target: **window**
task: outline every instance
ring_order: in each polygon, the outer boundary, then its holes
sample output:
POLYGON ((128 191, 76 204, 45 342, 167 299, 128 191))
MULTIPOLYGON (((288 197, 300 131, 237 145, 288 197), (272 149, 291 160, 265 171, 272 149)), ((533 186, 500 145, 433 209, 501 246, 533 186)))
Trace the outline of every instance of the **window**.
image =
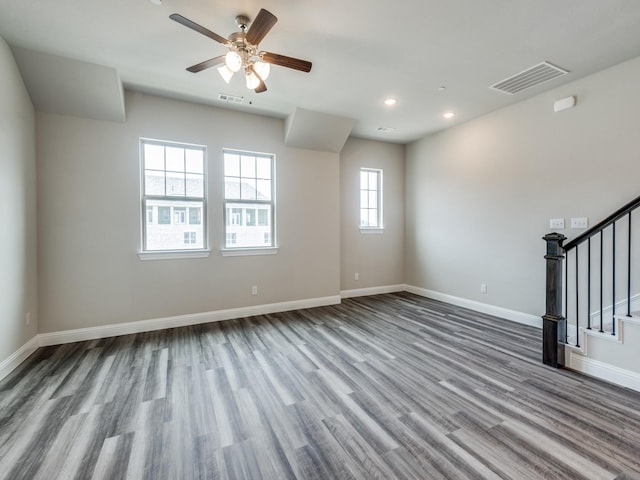
POLYGON ((143 252, 203 249, 207 248, 206 239, 206 214, 206 190, 205 147, 141 139, 141 160, 143 176, 142 189, 142 208, 147 221, 143 223, 143 252), (153 210, 157 212, 157 223, 153 222, 153 210))
POLYGON ((189 208, 189 224, 193 225, 197 225, 201 224, 202 213, 200 208, 195 208, 191 207, 193 208, 189 208))
POLYGON ((264 226, 268 225, 269 221, 269 210, 267 209, 259 209, 258 212, 258 225, 260 226, 264 226))
POLYGON ((185 224, 186 216, 186 208, 184 207, 174 207, 174 224, 185 224))
POLYGON ((226 208, 227 216, 227 220, 226 225, 242 225, 242 208, 226 208))
POLYGON ((274 247, 274 155, 224 150, 225 206, 226 217, 225 226, 225 248, 241 248, 274 247))
POLYGON ((161 224, 171 224, 171 218, 170 214, 171 210, 171 207, 162 206, 158 206, 158 223, 161 224))
POLYGON ((383 227, 382 220, 382 170, 366 168, 361 168, 360 173, 360 228, 371 228, 380 229, 383 227))
POLYGON ((246 209, 245 216, 246 222, 246 226, 256 226, 256 209, 246 209))

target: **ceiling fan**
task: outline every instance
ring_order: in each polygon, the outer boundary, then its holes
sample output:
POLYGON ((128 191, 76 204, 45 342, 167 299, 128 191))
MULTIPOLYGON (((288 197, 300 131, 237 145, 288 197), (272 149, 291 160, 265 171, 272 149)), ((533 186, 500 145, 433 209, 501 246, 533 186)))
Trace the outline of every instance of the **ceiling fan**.
POLYGON ((311 62, 274 53, 258 50, 258 45, 275 24, 277 20, 277 16, 262 8, 249 28, 250 19, 245 15, 237 15, 236 22, 241 31, 232 33, 229 37, 225 38, 178 14, 172 14, 169 18, 181 24, 226 46, 230 51, 226 54, 215 57, 187 68, 189 72, 196 73, 214 66, 223 64, 217 69, 227 84, 235 72, 243 69, 245 74, 247 87, 258 93, 266 91, 265 81, 269 74, 271 64, 282 66, 304 72, 309 72, 312 66, 311 62))

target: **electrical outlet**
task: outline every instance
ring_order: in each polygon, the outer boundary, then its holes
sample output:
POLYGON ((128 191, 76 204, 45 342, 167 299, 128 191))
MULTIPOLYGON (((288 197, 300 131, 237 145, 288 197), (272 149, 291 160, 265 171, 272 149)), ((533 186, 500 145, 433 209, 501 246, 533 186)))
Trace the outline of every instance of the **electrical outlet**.
POLYGON ((354 278, 357 282, 359 279, 359 273, 356 272, 354 275, 354 278))
POLYGON ((31 313, 27 311, 25 321, 26 321, 26 325, 29 326, 31 322, 31 313))
POLYGON ((253 285, 255 286, 252 286, 251 290, 251 294, 253 295, 257 295, 258 293, 258 289, 257 285, 253 285))
POLYGON ((480 289, 482 294, 487 294, 487 284, 483 284, 485 283, 481 284, 481 289, 480 289))

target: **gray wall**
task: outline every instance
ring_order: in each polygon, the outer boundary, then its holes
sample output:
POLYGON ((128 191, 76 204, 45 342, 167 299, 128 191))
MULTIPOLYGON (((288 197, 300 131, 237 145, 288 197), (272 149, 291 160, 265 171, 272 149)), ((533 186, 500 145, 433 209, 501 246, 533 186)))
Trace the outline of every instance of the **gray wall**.
MULTIPOLYGON (((640 111, 640 58, 633 60, 416 142, 407 147, 406 170, 406 282, 410 285, 535 315, 544 314, 544 244, 540 237, 549 232, 549 218, 589 217, 591 226, 640 193, 640 139, 637 116, 640 111), (574 109, 553 113, 554 100, 575 94, 579 102, 574 109), (480 283, 488 284, 488 294, 480 294, 480 283)), ((579 230, 559 230, 572 239, 579 230)))
POLYGON ((37 293, 36 216, 35 127, 34 111, 11 53, 6 43, 0 37, 0 216, 3 220, 3 231, 0 237, 0 332, 0 361, 6 359, 36 335, 38 310, 37 293), (26 313, 31 312, 31 324, 26 326, 26 313))
POLYGON ((134 93, 126 93, 127 119, 125 123, 114 123, 41 113, 37 114, 38 182, 40 218, 39 228, 41 333, 225 309, 338 295, 340 290, 340 188, 338 155, 290 148, 283 144, 283 121, 134 93), (143 137, 206 145, 208 149, 210 243, 212 251, 210 258, 142 261, 136 256, 140 246, 140 172, 138 138, 143 137), (280 250, 277 255, 231 257, 221 257, 223 211, 222 151, 224 147, 276 154, 277 237, 280 250), (251 285, 258 285, 259 295, 251 296, 251 285))
POLYGON ((404 146, 400 145, 354 138, 349 138, 340 155, 341 211, 341 290, 348 290, 404 284, 404 146), (359 228, 359 205, 360 171, 362 167, 383 169, 383 215, 384 231, 379 234, 362 234, 359 228), (354 280, 356 271, 359 275, 359 281, 354 280))

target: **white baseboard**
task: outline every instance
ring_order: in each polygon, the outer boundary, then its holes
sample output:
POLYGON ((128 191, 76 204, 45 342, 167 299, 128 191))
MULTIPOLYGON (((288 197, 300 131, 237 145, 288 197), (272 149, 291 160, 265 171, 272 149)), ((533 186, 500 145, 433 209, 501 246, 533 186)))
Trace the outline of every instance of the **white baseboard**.
POLYGON ((38 334, 6 359, 0 362, 0 381, 12 371, 39 347, 49 346, 110 337, 173 328, 246 317, 336 304, 341 303, 341 296, 330 296, 260 305, 169 317, 69 330, 38 334))
POLYGON ((406 285, 405 290, 414 294, 441 301, 466 308, 483 313, 506 319, 522 324, 539 328, 542 328, 542 318, 537 316, 488 304, 446 294, 410 285, 406 285))
POLYGON ((577 352, 568 349, 565 353, 568 353, 568 360, 566 368, 612 383, 640 392, 640 373, 638 373, 624 369, 596 360, 587 357, 577 352))
POLYGON ((357 289, 343 290, 340 292, 341 298, 348 298, 364 296, 376 295, 381 294, 401 292, 406 290, 406 285, 402 284, 394 285, 375 287, 363 288, 357 289))
POLYGON ((0 363, 0 381, 8 375, 34 352, 40 347, 39 342, 38 335, 36 335, 11 355, 0 363))
POLYGON ((341 300, 340 295, 315 298, 244 307, 207 312, 116 324, 39 334, 39 346, 48 346, 103 338, 173 328, 246 317, 328 305, 339 304, 341 300))

